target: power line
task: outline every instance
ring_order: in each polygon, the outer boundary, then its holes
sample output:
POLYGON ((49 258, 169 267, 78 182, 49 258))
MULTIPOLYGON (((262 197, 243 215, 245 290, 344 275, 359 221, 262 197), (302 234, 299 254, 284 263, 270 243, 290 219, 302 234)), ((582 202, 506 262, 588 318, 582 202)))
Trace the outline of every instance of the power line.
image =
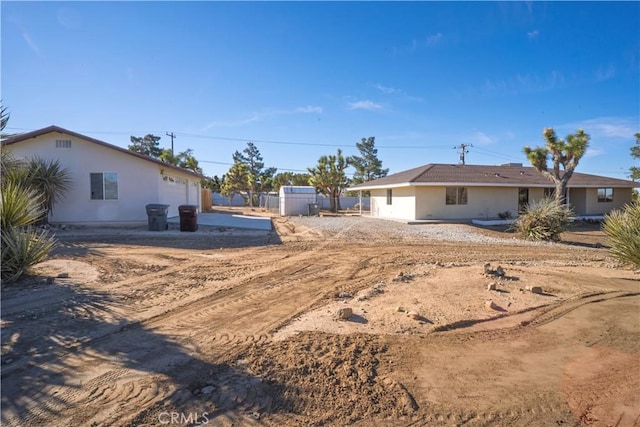
MULTIPOLYGON (((190 138, 207 139, 246 142, 254 142, 270 144, 292 145, 305 146, 318 146, 344 148, 346 144, 315 143, 294 141, 265 140, 253 138, 240 138, 220 136, 215 136, 181 132, 173 133, 165 135, 172 137, 172 148, 173 146, 173 138, 177 138, 178 135, 190 138)), ((376 145, 376 148, 397 149, 448 149, 448 146, 411 145, 376 145)), ((85 134, 127 135, 150 133, 147 131, 103 131, 79 130, 78 133, 85 134)), ((31 131, 35 129, 17 128, 7 128, 7 129, 27 131, 31 131)), ((162 132, 152 131, 152 134, 160 133, 162 132)))
POLYGON ((458 146, 454 146, 453 148, 455 149, 459 149, 460 151, 460 163, 465 166, 465 155, 470 152, 466 149, 469 147, 473 147, 473 145, 471 144, 465 144, 463 143, 458 146))

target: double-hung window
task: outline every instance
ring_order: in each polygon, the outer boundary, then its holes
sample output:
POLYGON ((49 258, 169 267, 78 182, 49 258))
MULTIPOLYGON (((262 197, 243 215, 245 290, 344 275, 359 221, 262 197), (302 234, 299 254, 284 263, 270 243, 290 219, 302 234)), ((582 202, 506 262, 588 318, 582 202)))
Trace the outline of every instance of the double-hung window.
POLYGON ((613 188, 598 188, 597 191, 597 195, 598 203, 604 203, 613 202, 613 188))
POLYGON ((117 173, 109 172, 105 172, 103 173, 91 173, 90 176, 91 196, 91 200, 118 200, 118 177, 117 173))
POLYGON ((467 191, 467 187, 446 187, 446 205, 458 205, 467 204, 468 198, 467 191))

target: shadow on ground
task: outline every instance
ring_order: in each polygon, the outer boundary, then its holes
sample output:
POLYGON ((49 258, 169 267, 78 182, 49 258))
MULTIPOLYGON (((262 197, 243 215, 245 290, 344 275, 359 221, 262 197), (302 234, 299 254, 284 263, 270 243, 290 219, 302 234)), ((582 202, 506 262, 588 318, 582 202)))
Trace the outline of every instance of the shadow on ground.
POLYGON ((144 419, 154 426, 163 407, 197 407, 210 418, 224 410, 269 412, 275 410, 270 403, 275 399, 282 401, 277 383, 267 383, 236 366, 226 363, 210 363, 166 336, 158 334, 141 324, 133 323, 115 313, 113 308, 121 303, 106 293, 87 289, 78 284, 57 280, 52 284, 46 284, 46 278, 31 276, 2 289, 2 362, 1 419, 4 426, 53 425, 63 420, 70 425, 92 425, 96 418, 121 426, 126 418, 144 419), (80 383, 70 381, 71 376, 83 379, 80 383), (163 402, 149 408, 149 402, 163 402))

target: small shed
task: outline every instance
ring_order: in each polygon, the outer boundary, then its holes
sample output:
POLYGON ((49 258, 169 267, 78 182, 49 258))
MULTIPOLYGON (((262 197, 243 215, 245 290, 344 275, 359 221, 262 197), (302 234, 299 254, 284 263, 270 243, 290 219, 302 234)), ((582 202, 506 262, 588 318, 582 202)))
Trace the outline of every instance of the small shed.
POLYGON ((317 200, 315 187, 309 186, 282 186, 279 191, 280 213, 281 216, 299 215, 308 215, 316 210, 317 200))

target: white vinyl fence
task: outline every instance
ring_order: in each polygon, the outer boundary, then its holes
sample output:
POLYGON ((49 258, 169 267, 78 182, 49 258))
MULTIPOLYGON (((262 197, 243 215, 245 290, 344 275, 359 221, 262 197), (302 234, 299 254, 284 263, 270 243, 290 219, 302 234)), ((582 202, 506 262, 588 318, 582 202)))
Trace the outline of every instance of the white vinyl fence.
MULTIPOLYGON (((278 214, 280 213, 281 199, 279 195, 274 193, 268 194, 260 194, 259 199, 259 207, 269 210, 271 212, 278 214)), ((244 198, 239 195, 234 196, 231 202, 228 197, 223 196, 219 193, 213 193, 212 197, 213 207, 217 206, 246 206, 247 204, 244 198)), ((359 210, 358 204, 360 199, 357 196, 353 197, 342 196, 340 199, 340 207, 344 210, 348 209, 355 210, 359 210)), ((330 209, 330 201, 328 197, 318 194, 315 199, 315 203, 319 205, 320 209, 325 211, 330 209)), ((362 211, 370 211, 370 197, 362 197, 362 211)))

